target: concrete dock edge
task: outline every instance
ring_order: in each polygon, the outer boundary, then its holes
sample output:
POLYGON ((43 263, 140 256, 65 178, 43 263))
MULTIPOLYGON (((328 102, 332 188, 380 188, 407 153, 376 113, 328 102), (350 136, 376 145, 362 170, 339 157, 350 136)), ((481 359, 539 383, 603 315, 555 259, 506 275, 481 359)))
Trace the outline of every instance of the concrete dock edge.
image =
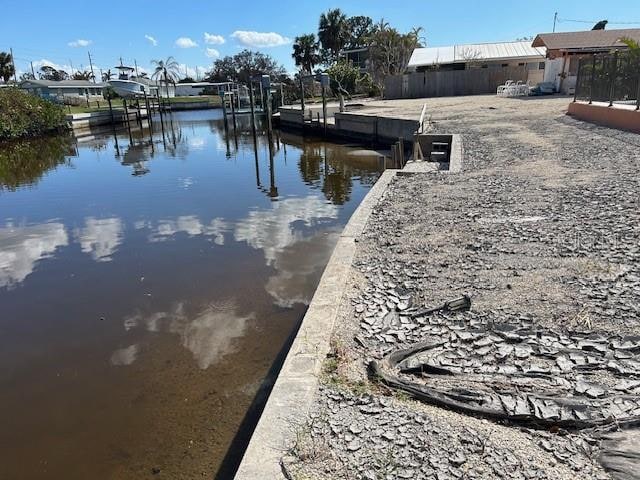
POLYGON ((363 231, 372 211, 384 194, 399 170, 386 170, 368 193, 352 216, 339 238, 297 334, 288 353, 235 477, 236 480, 286 479, 280 467, 280 460, 290 445, 296 426, 303 423, 314 399, 323 363, 330 350, 330 340, 340 304, 356 250, 356 239, 363 231))

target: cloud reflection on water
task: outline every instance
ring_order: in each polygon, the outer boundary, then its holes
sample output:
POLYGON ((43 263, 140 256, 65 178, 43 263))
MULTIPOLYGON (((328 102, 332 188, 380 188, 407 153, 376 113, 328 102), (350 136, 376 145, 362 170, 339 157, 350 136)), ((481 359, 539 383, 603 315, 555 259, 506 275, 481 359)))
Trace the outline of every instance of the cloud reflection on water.
POLYGON ((52 222, 29 226, 14 226, 10 224, 0 230, 0 287, 10 287, 22 282, 27 276, 33 272, 36 264, 40 259, 47 258, 53 255, 57 248, 68 245, 68 236, 63 224, 58 222, 52 222))
POLYGON ((111 257, 115 252, 123 239, 123 235, 124 225, 120 218, 116 217, 100 219, 88 216, 85 220, 85 227, 75 230, 75 237, 80 244, 82 252, 90 253, 93 259, 100 262, 104 262, 111 261, 111 257))
POLYGON ((185 302, 178 303, 172 310, 165 312, 157 312, 146 315, 139 313, 125 318, 124 323, 125 330, 144 328, 148 331, 175 334, 179 336, 183 347, 190 351, 201 369, 206 369, 217 362, 226 355, 233 352, 233 340, 243 336, 247 327, 247 322, 253 318, 253 314, 241 315, 237 314, 237 304, 233 301, 219 303, 211 303, 197 310, 195 314, 190 314, 185 302))

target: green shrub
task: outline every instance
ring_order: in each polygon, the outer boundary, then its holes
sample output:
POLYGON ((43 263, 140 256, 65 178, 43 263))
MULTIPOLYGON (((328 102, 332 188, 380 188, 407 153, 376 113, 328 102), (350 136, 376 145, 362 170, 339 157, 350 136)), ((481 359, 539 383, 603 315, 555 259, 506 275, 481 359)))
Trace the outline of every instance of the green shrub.
POLYGON ((55 130, 67 129, 63 107, 26 92, 17 88, 1 88, 0 93, 0 141, 25 137, 37 136, 55 130))

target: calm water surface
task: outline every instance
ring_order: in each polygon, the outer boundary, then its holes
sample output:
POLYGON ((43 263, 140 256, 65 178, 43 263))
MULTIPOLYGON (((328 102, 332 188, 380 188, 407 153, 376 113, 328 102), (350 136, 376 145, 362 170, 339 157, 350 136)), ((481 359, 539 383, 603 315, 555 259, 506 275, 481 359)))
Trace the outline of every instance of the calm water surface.
POLYGON ((84 141, 61 137, 0 146, 0 479, 60 479, 229 478, 225 468, 241 453, 242 423, 270 368, 305 311, 341 229, 379 174, 377 160, 355 149, 278 133, 271 146, 264 135, 254 141, 248 130, 226 134, 219 111, 174 113, 163 138, 158 121, 152 140, 148 131, 99 135, 84 141))

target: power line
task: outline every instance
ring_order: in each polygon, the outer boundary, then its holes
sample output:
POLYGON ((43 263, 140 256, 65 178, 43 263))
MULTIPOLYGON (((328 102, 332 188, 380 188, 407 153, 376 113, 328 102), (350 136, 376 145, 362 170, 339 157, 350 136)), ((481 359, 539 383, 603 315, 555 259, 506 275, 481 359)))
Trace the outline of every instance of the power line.
MULTIPOLYGON (((595 24, 602 20, 577 20, 573 19, 557 18, 557 22, 563 23, 561 22, 573 23, 595 24)), ((608 21, 608 25, 640 25, 640 21, 636 22, 622 21, 608 21)))

